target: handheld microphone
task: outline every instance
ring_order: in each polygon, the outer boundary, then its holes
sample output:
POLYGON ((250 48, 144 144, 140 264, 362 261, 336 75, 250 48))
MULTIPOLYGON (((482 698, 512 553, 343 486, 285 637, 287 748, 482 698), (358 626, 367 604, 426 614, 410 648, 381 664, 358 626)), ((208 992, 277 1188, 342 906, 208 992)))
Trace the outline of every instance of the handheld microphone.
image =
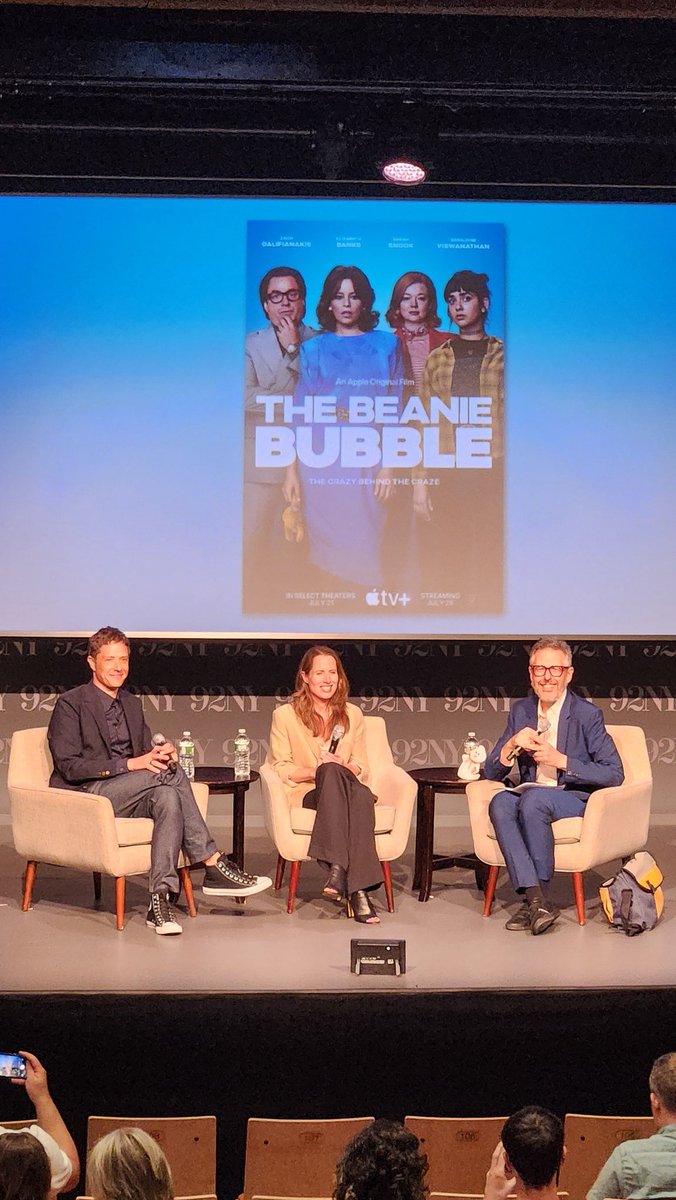
MULTIPOLYGON (((163 733, 155 733, 151 739, 153 747, 158 747, 166 744, 167 740, 163 733)), ((166 771, 172 774, 176 772, 176 768, 177 764, 173 761, 169 761, 165 768, 166 771)))
MULTIPOLYGON (((551 729, 551 723, 546 717, 542 716, 538 720, 536 732, 540 736, 545 734, 551 729)), ((510 763, 514 761, 523 748, 518 746, 508 754, 508 760, 510 763)))
POLYGON ((335 754, 338 745, 345 732, 344 726, 341 724, 335 724, 332 730, 328 751, 331 754, 335 754))

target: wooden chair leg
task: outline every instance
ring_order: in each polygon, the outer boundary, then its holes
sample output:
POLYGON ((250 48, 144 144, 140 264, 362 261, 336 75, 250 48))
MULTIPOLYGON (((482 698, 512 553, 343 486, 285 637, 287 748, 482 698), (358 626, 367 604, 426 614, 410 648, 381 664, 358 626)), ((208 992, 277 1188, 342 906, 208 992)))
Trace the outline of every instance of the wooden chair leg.
POLYGON ((578 924, 583 927, 586 923, 583 881, 583 872, 573 872, 572 875, 573 886, 578 918, 578 924))
POLYGON ((300 873, 301 861, 299 860, 291 863, 289 886, 287 902, 287 913, 291 914, 294 910, 297 887, 300 873))
POLYGON ((381 864, 384 880, 385 890, 387 901, 388 912, 392 913, 395 911, 392 886, 391 870, 389 862, 383 861, 381 864))
POLYGON ((116 924, 117 930, 122 931, 124 927, 125 893, 126 877, 115 877, 116 924))
POLYGON ((283 884, 283 882, 286 864, 286 860, 280 855, 278 855, 277 865, 275 878, 274 889, 275 891, 279 891, 283 884))
POLYGON ((179 883, 181 883, 185 892, 186 901, 190 917, 195 918, 197 915, 197 911, 189 868, 185 866, 179 869, 179 883))
POLYGON ((495 866, 490 866, 489 871, 488 878, 484 895, 484 903, 483 916, 486 917, 490 916, 491 910, 496 888, 499 872, 499 867, 495 866))
POLYGON ((24 885, 22 903, 22 912, 28 911, 31 902, 33 886, 35 878, 37 866, 37 861, 27 861, 24 877, 24 885))
POLYGON ((96 904, 99 904, 101 900, 102 888, 102 873, 94 871, 93 874, 94 898, 96 904))

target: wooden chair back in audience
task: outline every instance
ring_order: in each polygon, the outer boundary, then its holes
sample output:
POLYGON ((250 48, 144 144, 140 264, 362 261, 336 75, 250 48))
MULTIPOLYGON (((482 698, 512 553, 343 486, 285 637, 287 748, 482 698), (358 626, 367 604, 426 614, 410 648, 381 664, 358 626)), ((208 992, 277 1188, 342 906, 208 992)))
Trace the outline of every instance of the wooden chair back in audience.
MULTIPOLYGON (((429 1192, 429 1200, 483 1200, 484 1193, 467 1193, 445 1192, 429 1192)), ((563 1191, 557 1191, 557 1197, 561 1200, 568 1200, 570 1193, 563 1191)), ((516 1193, 510 1193, 507 1200, 512 1200, 516 1193)))
MULTIPOLYGON (((218 1197, 214 1194, 204 1194, 202 1195, 180 1196, 174 1196, 174 1200, 218 1200, 218 1197)), ((88 1196, 78 1196, 75 1200, 93 1200, 93 1198, 88 1196)))
POLYGON ((611 1152, 621 1143, 627 1140, 647 1137, 656 1132, 652 1117, 618 1116, 603 1116, 580 1114, 566 1114, 564 1139, 567 1150, 567 1156, 562 1168, 560 1182, 570 1193, 572 1200, 583 1200, 611 1152))
POLYGON ((96 1141, 116 1129, 133 1127, 142 1129, 155 1140, 164 1152, 170 1165, 176 1197, 212 1196, 216 1190, 216 1116, 161 1117, 157 1118, 89 1116, 87 1128, 87 1158, 96 1141))
POLYGON ((375 1119, 370 1116, 353 1118, 326 1120, 288 1120, 249 1118, 247 1125, 246 1153, 243 1192, 243 1200, 253 1200, 253 1196, 326 1197, 332 1196, 336 1164, 350 1140, 375 1119))
POLYGON ((427 1155, 429 1166, 426 1182, 431 1192, 446 1192, 452 1190, 460 1194, 483 1194, 485 1179, 493 1151, 499 1140, 506 1117, 469 1118, 406 1116, 404 1125, 418 1137, 423 1152, 427 1155))
POLYGON ((17 1130, 30 1127, 32 1125, 38 1123, 34 1117, 34 1119, 7 1121, 0 1119, 0 1124, 4 1129, 13 1130, 17 1130))
POLYGON ((267 1196, 260 1196, 256 1195, 251 1200, 332 1200, 332 1197, 313 1197, 267 1196))

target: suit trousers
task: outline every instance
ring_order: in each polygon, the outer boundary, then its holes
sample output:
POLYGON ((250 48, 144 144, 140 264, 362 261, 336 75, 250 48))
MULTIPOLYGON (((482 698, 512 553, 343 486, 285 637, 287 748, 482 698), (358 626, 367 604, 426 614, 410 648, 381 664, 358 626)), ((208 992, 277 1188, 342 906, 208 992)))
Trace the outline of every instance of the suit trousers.
POLYGON ((535 786, 520 794, 507 790, 496 793, 490 802, 489 815, 513 885, 517 891, 550 881, 554 872, 554 838, 551 827, 553 821, 567 817, 578 817, 584 814, 587 795, 556 787, 535 786))
POLYGON ((309 856, 327 864, 338 864, 347 871, 347 893, 376 888, 382 881, 382 871, 375 847, 375 796, 349 769, 335 763, 324 763, 317 768, 315 789, 304 796, 303 807, 316 808, 316 817, 309 848, 309 856))
POLYGON ((151 850, 150 892, 179 892, 177 865, 180 851, 182 847, 189 863, 199 863, 218 851, 196 803, 190 783, 181 767, 177 765, 174 773, 164 771, 158 776, 147 770, 128 772, 87 785, 87 790, 105 796, 110 800, 116 817, 143 817, 152 819, 154 823, 151 850))

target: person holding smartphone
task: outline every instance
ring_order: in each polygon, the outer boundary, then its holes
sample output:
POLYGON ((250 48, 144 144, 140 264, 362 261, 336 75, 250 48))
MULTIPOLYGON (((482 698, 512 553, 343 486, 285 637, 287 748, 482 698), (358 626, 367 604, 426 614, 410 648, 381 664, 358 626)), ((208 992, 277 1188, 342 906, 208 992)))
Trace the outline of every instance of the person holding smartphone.
POLYGON ((14 1074, 7 1076, 12 1084, 24 1087, 35 1108, 36 1121, 27 1128, 20 1131, 6 1129, 0 1125, 0 1137, 11 1137, 19 1133, 29 1133, 43 1146, 49 1160, 51 1176, 51 1191, 57 1194, 69 1191, 77 1184, 80 1174, 80 1166, 77 1148, 53 1099, 49 1090, 46 1070, 36 1056, 26 1051, 20 1051, 19 1056, 25 1063, 25 1078, 18 1077, 14 1074))

